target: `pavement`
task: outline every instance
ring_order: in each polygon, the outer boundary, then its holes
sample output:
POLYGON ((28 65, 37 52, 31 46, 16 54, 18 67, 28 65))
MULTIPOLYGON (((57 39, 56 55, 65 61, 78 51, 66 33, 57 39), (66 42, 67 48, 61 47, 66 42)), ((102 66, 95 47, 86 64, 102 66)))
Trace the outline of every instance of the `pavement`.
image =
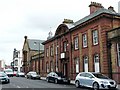
MULTIPOLYGON (((70 82, 71 84, 75 84, 75 80, 71 80, 70 82)), ((120 90, 120 84, 118 84, 117 89, 120 90)), ((41 77, 42 80, 46 80, 46 77, 41 77)))
MULTIPOLYGON (((71 84, 75 84, 75 81, 73 80, 70 81, 71 84)), ((42 80, 46 80, 46 77, 41 77, 42 80)))

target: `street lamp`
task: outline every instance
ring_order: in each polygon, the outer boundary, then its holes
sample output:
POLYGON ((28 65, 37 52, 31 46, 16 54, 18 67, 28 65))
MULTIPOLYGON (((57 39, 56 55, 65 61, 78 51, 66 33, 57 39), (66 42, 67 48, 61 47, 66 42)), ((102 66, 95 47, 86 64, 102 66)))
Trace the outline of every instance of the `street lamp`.
POLYGON ((40 74, 40 42, 34 42, 35 45, 39 44, 38 45, 38 53, 39 51, 38 56, 38 61, 39 59, 38 64, 38 66, 39 70, 38 68, 39 72, 38 70, 39 74, 40 74))

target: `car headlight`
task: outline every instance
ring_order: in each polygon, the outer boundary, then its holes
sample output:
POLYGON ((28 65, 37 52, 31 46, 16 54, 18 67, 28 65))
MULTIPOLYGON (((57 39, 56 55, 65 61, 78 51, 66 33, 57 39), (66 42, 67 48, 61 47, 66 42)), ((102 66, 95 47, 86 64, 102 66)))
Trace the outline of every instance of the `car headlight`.
POLYGON ((61 78, 62 77, 58 77, 59 81, 61 78))
POLYGON ((104 84, 108 84, 108 82, 106 81, 101 81, 100 83, 104 84))

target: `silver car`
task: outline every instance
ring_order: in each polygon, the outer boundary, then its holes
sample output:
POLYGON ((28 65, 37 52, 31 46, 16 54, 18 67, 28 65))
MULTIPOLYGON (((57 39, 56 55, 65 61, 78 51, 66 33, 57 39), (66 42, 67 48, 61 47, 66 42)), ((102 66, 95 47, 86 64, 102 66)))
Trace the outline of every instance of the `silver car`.
POLYGON ((40 75, 33 71, 31 71, 27 73, 26 78, 29 79, 27 78, 34 79, 41 79, 40 75))
POLYGON ((90 72, 83 72, 79 73, 76 77, 75 81, 75 85, 77 88, 81 86, 93 88, 94 90, 103 89, 114 89, 115 90, 117 86, 116 82, 115 81, 100 73, 90 72))

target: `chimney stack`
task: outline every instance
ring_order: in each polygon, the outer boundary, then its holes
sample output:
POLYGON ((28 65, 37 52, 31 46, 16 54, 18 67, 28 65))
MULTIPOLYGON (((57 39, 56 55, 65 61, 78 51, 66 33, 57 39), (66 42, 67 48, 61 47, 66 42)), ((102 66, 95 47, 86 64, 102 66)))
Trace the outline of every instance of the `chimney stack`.
POLYGON ((24 36, 25 40, 27 39, 27 36, 24 36))
POLYGON ((109 8, 108 6, 108 10, 112 10, 111 11, 115 12, 114 7, 110 6, 109 8))
POLYGON ((61 23, 72 24, 73 22, 73 20, 67 19, 63 19, 65 20, 61 23))
POLYGON ((91 14, 102 8, 104 8, 100 3, 92 2, 91 3, 89 6, 90 8, 90 14, 91 14))

